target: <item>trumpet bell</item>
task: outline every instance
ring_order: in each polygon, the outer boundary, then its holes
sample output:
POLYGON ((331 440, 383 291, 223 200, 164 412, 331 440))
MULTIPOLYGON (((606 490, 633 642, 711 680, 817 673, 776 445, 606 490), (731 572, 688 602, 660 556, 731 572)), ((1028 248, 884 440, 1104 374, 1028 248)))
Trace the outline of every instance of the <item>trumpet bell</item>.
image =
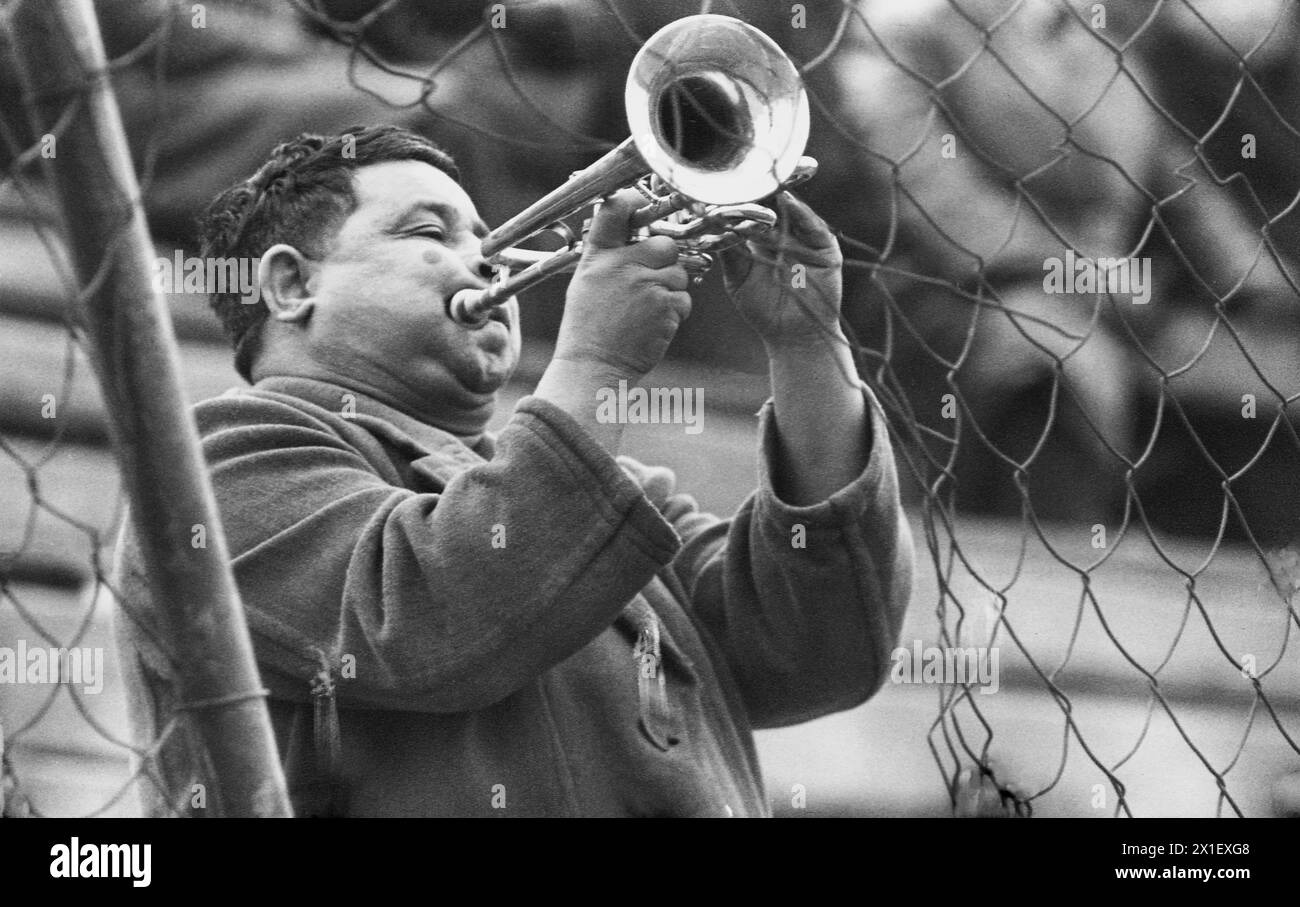
POLYGON ((705 204, 728 205, 752 201, 775 192, 795 171, 809 136, 809 107, 801 77, 792 62, 767 35, 747 23, 725 16, 706 14, 679 19, 656 32, 635 56, 626 84, 625 101, 632 142, 650 169, 680 193, 705 204))

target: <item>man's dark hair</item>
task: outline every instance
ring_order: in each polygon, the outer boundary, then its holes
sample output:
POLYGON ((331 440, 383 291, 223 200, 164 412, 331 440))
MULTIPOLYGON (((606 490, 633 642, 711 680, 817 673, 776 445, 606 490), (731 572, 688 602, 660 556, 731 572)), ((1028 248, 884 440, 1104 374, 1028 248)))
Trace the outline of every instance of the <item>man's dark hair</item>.
MULTIPOLYGON (((427 138, 401 127, 386 126, 356 127, 332 136, 304 133, 276 147, 270 158, 253 176, 217 195, 199 220, 200 255, 205 261, 217 258, 260 258, 265 250, 278 243, 290 244, 312 259, 326 256, 338 230, 357 205, 352 173, 362 166, 391 161, 415 160, 429 164, 459 181, 459 172, 451 156, 427 138)), ((236 286, 229 293, 213 294, 210 301, 234 347, 236 370, 251 382, 251 367, 259 348, 260 327, 270 312, 263 301, 245 305, 236 286)))

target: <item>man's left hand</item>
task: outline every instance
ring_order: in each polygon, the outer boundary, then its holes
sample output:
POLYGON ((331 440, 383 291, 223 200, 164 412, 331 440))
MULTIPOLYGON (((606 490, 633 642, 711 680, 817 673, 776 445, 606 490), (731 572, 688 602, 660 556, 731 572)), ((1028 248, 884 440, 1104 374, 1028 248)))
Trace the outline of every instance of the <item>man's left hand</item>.
POLYGON ((811 208, 784 190, 776 196, 778 221, 769 231, 752 238, 744 245, 721 252, 725 284, 742 316, 769 347, 800 346, 838 336, 842 288, 842 255, 837 241, 824 221, 811 208))

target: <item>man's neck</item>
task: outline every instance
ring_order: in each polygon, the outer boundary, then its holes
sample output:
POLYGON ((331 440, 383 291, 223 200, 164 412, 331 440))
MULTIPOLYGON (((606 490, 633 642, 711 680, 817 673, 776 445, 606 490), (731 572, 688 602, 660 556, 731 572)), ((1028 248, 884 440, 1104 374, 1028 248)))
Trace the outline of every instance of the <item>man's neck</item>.
MULTIPOLYGON (((446 375, 425 394, 403 393, 406 388, 386 389, 351 375, 346 376, 335 374, 312 363, 298 363, 294 365, 284 364, 253 368, 253 383, 269 377, 303 378, 327 383, 369 398, 397 410, 422 423, 439 429, 456 437, 472 449, 481 442, 495 407, 495 394, 475 393, 462 386, 450 375, 446 375)), ((347 402, 340 399, 341 408, 347 402)))

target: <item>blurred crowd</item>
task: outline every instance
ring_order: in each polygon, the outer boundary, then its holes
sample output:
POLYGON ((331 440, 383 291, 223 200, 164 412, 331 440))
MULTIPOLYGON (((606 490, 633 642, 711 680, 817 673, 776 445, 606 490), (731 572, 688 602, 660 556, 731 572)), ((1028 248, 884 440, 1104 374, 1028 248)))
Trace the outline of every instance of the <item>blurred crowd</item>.
MULTIPOLYGON (((1163 530, 1212 535, 1219 531, 1225 478, 1251 463, 1230 485, 1241 511, 1229 515, 1225 531, 1273 546, 1290 541, 1300 504, 1295 435, 1285 423, 1264 446, 1300 350, 1294 269, 1298 229, 1290 208, 1300 190, 1300 56, 1300 11, 1292 2, 1027 0, 813 0, 800 4, 750 1, 707 5, 763 28, 802 66, 813 101, 812 153, 822 170, 801 192, 843 236, 850 267, 846 307, 864 374, 881 386, 903 435, 917 444, 914 493, 950 468, 961 507, 1019 515, 1027 498, 1039 518, 1116 522, 1135 490, 1145 514, 1163 530), (1044 292, 1044 263, 1071 250, 1079 257, 1150 257, 1154 286, 1150 303, 1044 292), (1243 416, 1245 395, 1255 399, 1254 418, 1243 416)), ((621 88, 631 59, 646 36, 670 20, 701 11, 699 0, 536 0, 503 4, 505 28, 491 27, 492 4, 466 0, 209 0, 205 5, 152 0, 96 0, 133 149, 148 178, 147 209, 159 241, 188 244, 195 216, 216 192, 252 171, 276 143, 302 130, 327 132, 378 121, 402 123, 432 135, 455 155, 488 223, 501 222, 627 135, 621 88)), ((755 372, 762 353, 712 282, 675 347, 679 357, 755 372)), ((525 332, 546 340, 558 324, 562 292, 550 285, 527 308, 525 332)), ((23 122, 19 92, 6 73, 0 108, 11 125, 23 122)), ((15 127, 6 154, 32 140, 15 127)))

